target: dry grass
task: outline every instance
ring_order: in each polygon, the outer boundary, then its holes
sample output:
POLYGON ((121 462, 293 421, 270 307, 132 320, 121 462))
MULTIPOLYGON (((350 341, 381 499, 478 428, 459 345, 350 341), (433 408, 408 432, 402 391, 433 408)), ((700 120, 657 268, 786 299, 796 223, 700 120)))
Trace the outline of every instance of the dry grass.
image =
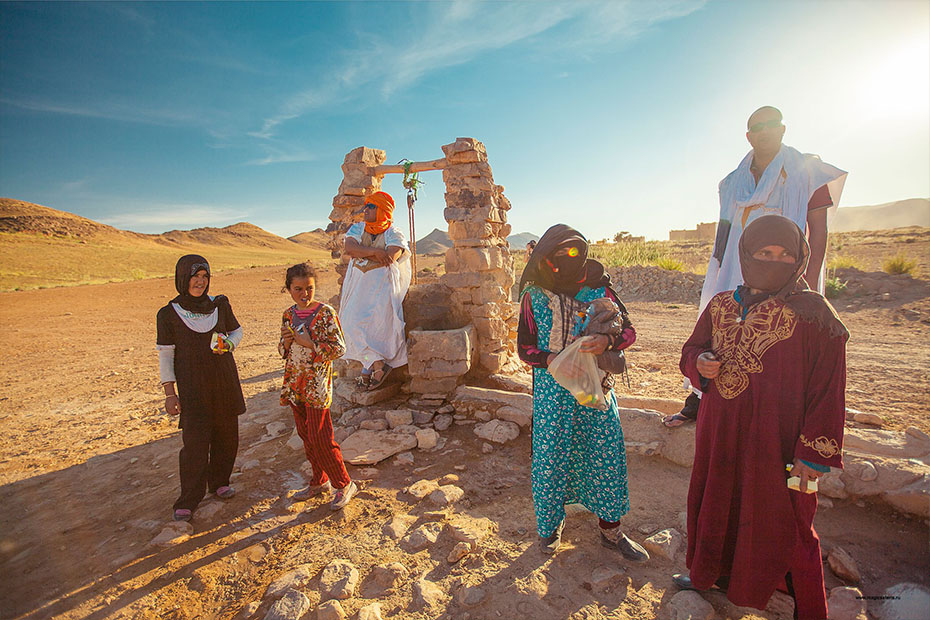
POLYGON ((906 274, 915 275, 918 264, 916 260, 912 260, 903 254, 899 254, 882 262, 882 270, 890 274, 895 275, 906 274))

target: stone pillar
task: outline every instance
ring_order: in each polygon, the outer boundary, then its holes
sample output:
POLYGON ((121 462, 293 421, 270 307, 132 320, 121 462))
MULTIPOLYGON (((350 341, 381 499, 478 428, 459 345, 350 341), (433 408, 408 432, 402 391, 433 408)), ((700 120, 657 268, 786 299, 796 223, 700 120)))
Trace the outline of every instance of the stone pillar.
POLYGON ((505 216, 511 205, 503 194, 504 188, 495 184, 484 144, 472 138, 458 138, 455 142, 442 146, 447 162, 442 174, 446 188, 445 198, 447 207, 444 212, 450 238, 454 245, 446 254, 445 267, 446 272, 440 281, 453 290, 452 299, 471 318, 478 335, 478 362, 483 371, 494 374, 516 363, 516 309, 510 298, 510 291, 514 282, 513 261, 506 238, 511 232, 505 216))
POLYGON ((386 151, 364 147, 358 147, 346 154, 342 168, 344 177, 337 194, 333 200, 333 209, 329 217, 332 222, 326 230, 331 236, 328 246, 334 258, 341 255, 341 261, 337 268, 341 283, 347 269, 349 258, 342 253, 345 232, 358 218, 358 213, 367 201, 367 196, 381 190, 382 177, 375 174, 375 167, 383 164, 386 158, 386 151))

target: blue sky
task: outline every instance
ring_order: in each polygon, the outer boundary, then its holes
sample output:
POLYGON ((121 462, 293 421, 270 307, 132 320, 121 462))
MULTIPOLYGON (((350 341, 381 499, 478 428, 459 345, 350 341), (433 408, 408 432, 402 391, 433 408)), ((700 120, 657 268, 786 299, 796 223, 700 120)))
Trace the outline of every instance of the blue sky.
MULTIPOLYGON (((514 205, 509 215, 513 230, 541 234, 551 223, 567 222, 596 240, 624 230, 654 238, 717 217, 717 183, 750 149, 744 137, 746 116, 762 104, 781 107, 788 127, 785 142, 850 171, 841 207, 930 196, 930 4, 923 0, 871 2, 638 2, 53 3, 0 3, 0 195, 68 211, 125 229, 151 233, 248 221, 284 237, 326 225, 345 153, 359 145, 386 149, 388 162, 441 158, 440 146, 464 135, 484 141, 495 176, 514 205)), ((442 173, 426 173, 417 208, 417 236, 445 227, 442 173)), ((399 176, 388 176, 383 187, 404 203, 399 176)))

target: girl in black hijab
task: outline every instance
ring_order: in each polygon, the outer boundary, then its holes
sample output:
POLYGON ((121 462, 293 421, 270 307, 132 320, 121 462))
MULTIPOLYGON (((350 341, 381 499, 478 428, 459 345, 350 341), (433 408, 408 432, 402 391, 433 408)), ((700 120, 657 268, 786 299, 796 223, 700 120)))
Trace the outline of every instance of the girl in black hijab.
MULTIPOLYGON (((565 516, 564 504, 580 503, 599 517, 601 542, 630 561, 641 562, 648 559, 648 552, 621 532, 620 518, 629 511, 625 453, 616 398, 609 386, 605 391, 609 403, 606 411, 580 405, 571 393, 559 385, 548 371, 548 366, 558 353, 575 339, 577 315, 596 300, 607 297, 622 307, 601 264, 588 258, 588 242, 579 232, 563 224, 550 227, 537 244, 520 279, 522 295, 518 334, 518 351, 521 359, 533 367, 533 386, 532 487, 537 526, 543 552, 554 553, 558 549, 565 516)), ((595 335, 582 349, 598 355, 609 349, 620 350, 635 342, 635 333, 623 309, 623 328, 615 333, 595 335)))
POLYGON ((207 490, 226 500, 236 495, 229 483, 238 447, 238 416, 246 410, 233 353, 241 340, 242 330, 225 296, 209 297, 210 267, 206 259, 198 255, 187 255, 180 258, 176 266, 175 283, 178 295, 157 313, 157 346, 159 353, 161 381, 166 395, 165 408, 170 415, 179 415, 183 444, 179 458, 181 494, 174 505, 174 519, 188 521, 207 490))

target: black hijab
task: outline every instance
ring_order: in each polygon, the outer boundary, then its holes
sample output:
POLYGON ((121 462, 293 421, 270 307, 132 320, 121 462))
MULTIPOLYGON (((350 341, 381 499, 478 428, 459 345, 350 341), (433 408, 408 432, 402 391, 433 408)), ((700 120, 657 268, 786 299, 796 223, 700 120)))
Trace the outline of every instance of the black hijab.
POLYGON ((179 294, 172 301, 188 311, 200 314, 211 314, 216 308, 216 302, 208 296, 209 287, 210 269, 208 262, 203 256, 190 254, 183 256, 177 261, 175 275, 175 285, 179 294), (202 295, 196 297, 189 295, 189 284, 192 276, 201 270, 206 270, 208 279, 207 286, 202 295))
POLYGON ((596 288, 610 285, 610 279, 601 263, 588 258, 588 242, 580 232, 564 224, 557 224, 548 229, 538 241, 529 258, 520 280, 520 289, 522 293, 531 283, 553 292, 573 297, 585 286, 596 288), (555 256, 556 251, 564 247, 577 248, 576 256, 555 256))
POLYGON ((803 319, 815 323, 828 330, 832 336, 848 337, 848 331, 829 302, 820 294, 810 289, 803 277, 808 265, 810 248, 804 232, 790 219, 780 215, 764 215, 753 221, 744 231, 739 241, 739 253, 741 269, 745 284, 737 288, 742 305, 747 308, 773 296, 785 302, 803 319), (763 261, 752 257, 756 252, 770 245, 782 246, 796 260, 793 264, 774 261, 763 261), (752 294, 750 288, 760 291, 752 294))

